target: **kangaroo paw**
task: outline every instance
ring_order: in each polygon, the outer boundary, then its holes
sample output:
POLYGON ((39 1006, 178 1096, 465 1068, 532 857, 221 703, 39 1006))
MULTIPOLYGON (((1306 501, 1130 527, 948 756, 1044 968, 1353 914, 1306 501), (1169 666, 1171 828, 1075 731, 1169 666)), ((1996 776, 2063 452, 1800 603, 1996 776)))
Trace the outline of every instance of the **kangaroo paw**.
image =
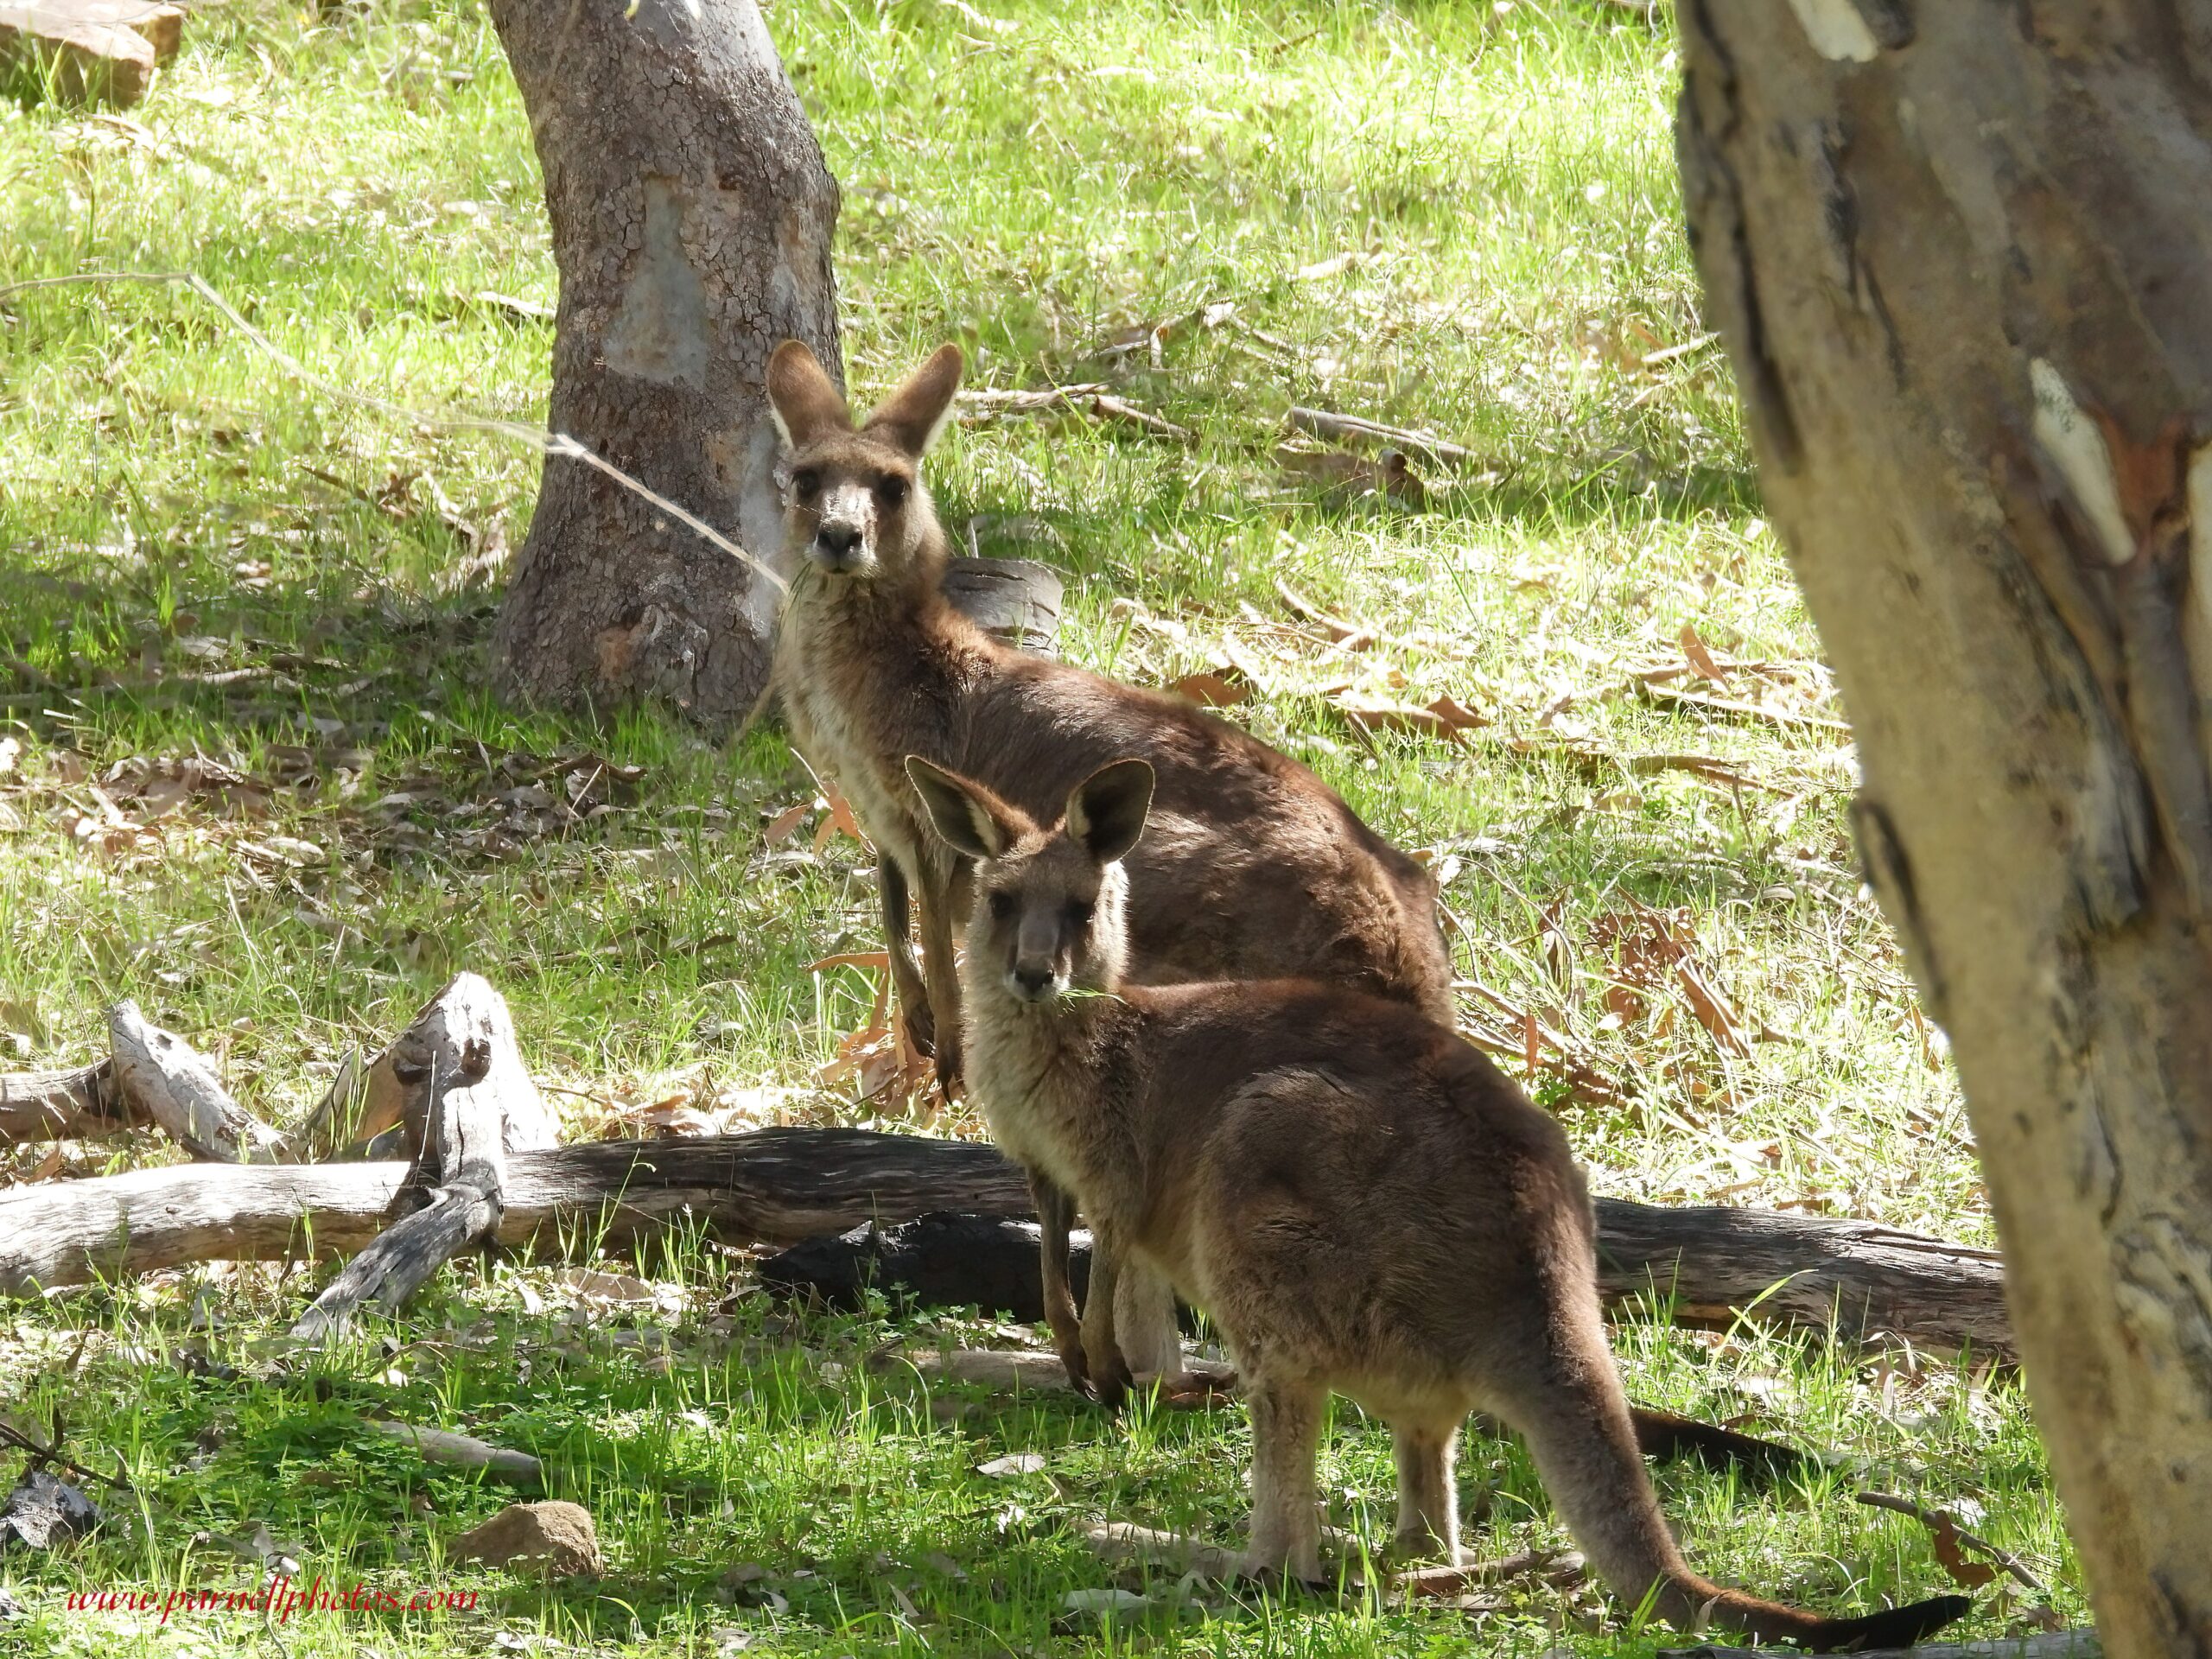
POLYGON ((1058 1344, 1057 1351, 1071 1384, 1078 1394, 1089 1395, 1091 1391, 1087 1359, 1078 1341, 1058 1344))
POLYGON ((1222 1408, 1236 1397, 1237 1374, 1232 1370, 1192 1370, 1159 1380, 1161 1402, 1178 1410, 1205 1410, 1222 1408))
POLYGON ((1109 1412, 1120 1410, 1127 1402, 1135 1385, 1135 1381, 1125 1363, 1116 1356, 1109 1365, 1103 1367, 1091 1379, 1090 1395, 1109 1412))

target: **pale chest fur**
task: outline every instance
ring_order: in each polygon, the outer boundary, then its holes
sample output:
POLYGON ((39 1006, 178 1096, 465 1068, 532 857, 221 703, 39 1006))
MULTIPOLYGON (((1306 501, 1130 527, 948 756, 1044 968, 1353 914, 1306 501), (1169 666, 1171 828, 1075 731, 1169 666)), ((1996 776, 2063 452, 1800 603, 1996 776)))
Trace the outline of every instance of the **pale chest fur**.
POLYGON ((1133 1221, 1144 1207, 1141 1173, 1127 1135, 1128 1124, 1109 1109, 1102 1109, 1095 1068, 1046 1009, 1015 1007, 990 988, 976 985, 971 974, 963 981, 970 1092, 983 1111, 994 1141, 1012 1158, 1047 1175, 1062 1188, 1077 1194, 1086 1212, 1096 1219, 1133 1221))
POLYGON ((861 827, 876 844, 909 864, 927 850, 925 834, 903 779, 886 775, 886 760, 870 733, 865 714, 809 670, 810 660, 819 662, 820 642, 810 640, 805 623, 795 615, 787 619, 775 670, 792 741, 817 774, 834 783, 848 799, 861 827))

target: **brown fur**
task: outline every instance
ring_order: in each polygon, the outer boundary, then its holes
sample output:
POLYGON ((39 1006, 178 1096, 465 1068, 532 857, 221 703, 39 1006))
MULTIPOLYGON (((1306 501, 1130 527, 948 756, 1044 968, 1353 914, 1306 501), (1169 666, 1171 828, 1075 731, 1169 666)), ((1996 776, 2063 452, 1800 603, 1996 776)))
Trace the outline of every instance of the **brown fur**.
POLYGON ((964 974, 974 1088, 1002 1146, 1077 1196, 1117 1263, 1147 1262, 1221 1326, 1243 1370, 1255 1439, 1249 1571, 1319 1577, 1314 1454, 1327 1392, 1344 1391, 1389 1423, 1398 1443, 1400 1544, 1457 1554, 1452 1449, 1466 1414, 1486 1408, 1521 1431, 1563 1516, 1602 1577, 1621 1599, 1686 1626, 1707 1612, 1722 1625, 1823 1647, 1913 1640, 1965 1610, 1956 1597, 1853 1621, 1825 1618, 1713 1585, 1685 1564, 1658 1508, 1601 1323, 1592 1205, 1560 1128, 1478 1052, 1417 1010, 1337 985, 1294 980, 1141 988, 1122 982, 1129 879, 1118 861, 1142 836, 1152 779, 1141 762, 1122 761, 1076 787, 1052 830, 974 784, 917 761, 912 773, 939 834, 978 864, 964 974))
MULTIPOLYGON (((787 341, 770 361, 768 392, 788 443, 787 554, 794 566, 775 671, 794 740, 811 764, 836 779, 875 844, 893 978, 910 1034, 934 1050, 948 1086, 959 1077, 961 1017, 953 946, 967 912, 964 863, 930 834, 902 766, 910 753, 982 780, 1027 810, 1053 817, 1079 780, 1116 757, 1141 756, 1159 780, 1151 828, 1130 864, 1142 899, 1130 916, 1133 976, 1146 982, 1294 974, 1345 982, 1451 1019, 1450 961, 1435 920, 1435 886, 1425 870, 1376 836, 1311 770, 1224 721, 1176 700, 998 645, 945 603, 938 591, 948 551, 917 464, 948 410, 962 365, 957 347, 944 346, 855 428, 842 399, 804 346, 787 341), (909 931, 909 895, 919 912, 924 958, 917 965, 909 931)), ((1047 1313, 1072 1371, 1082 1368, 1065 1280, 1046 1228, 1047 1313)), ((1171 1306, 1157 1294, 1141 1368, 1173 1339, 1171 1306)), ((1110 1394, 1126 1369, 1114 1362, 1096 1382, 1110 1394)))

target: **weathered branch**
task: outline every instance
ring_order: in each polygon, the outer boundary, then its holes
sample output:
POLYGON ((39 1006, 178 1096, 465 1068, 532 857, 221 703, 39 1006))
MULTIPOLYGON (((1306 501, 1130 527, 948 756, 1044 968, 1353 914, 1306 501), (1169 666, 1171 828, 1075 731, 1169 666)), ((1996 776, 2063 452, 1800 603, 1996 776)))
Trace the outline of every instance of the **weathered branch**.
POLYGON ((532 1454, 491 1444, 475 1437, 450 1431, 433 1429, 388 1420, 371 1419, 365 1421, 370 1429, 413 1447, 425 1462, 481 1471, 488 1476, 524 1487, 542 1488, 545 1483, 543 1462, 532 1454))
POLYGON ((212 1067, 181 1039, 148 1022, 135 1001, 124 1000, 110 1010, 110 1030, 115 1086, 133 1109, 160 1127, 198 1160, 224 1163, 276 1161, 283 1154, 283 1138, 239 1105, 226 1090, 212 1067))
POLYGON ((293 1328, 292 1335, 310 1339, 345 1330, 362 1303, 373 1295, 389 1310, 399 1307, 435 1269, 469 1244, 495 1236, 504 1215, 508 1154, 552 1146, 556 1126, 523 1063, 505 1001, 481 976, 464 972, 442 988, 380 1061, 397 1084, 411 1091, 405 1110, 411 1118, 418 1098, 424 1118, 414 1172, 400 1197, 421 1205, 384 1232, 335 1278, 293 1328))
POLYGON ((111 1062, 105 1059, 70 1070, 0 1077, 0 1145, 74 1138, 92 1139, 117 1134, 146 1122, 145 1117, 117 1086, 111 1062))
MULTIPOLYGON (((647 1142, 611 1141, 510 1154, 497 1238, 519 1245, 550 1226, 583 1246, 624 1242, 672 1224, 696 1224, 726 1240, 791 1244, 873 1221, 887 1226, 943 1211, 1016 1218, 1030 1213, 1028 1185, 1020 1170, 988 1145, 847 1129, 772 1129, 743 1135, 647 1142)), ((1719 1319, 1756 1301, 1759 1318, 1854 1337, 1896 1333, 1927 1348, 2012 1355, 1995 1253, 1878 1226, 1745 1210, 1658 1208, 1606 1199, 1599 1205, 1604 1290, 1615 1300, 1657 1288, 1675 1297, 1678 1316, 1719 1319)), ((0 1194, 0 1294, 82 1282, 96 1274, 141 1272, 202 1258, 273 1259, 358 1250, 385 1225, 408 1172, 402 1163, 367 1162, 344 1166, 146 1171, 0 1194)), ((1033 1251, 1033 1234, 1022 1230, 1014 1252, 1033 1251)))
POLYGON ((1471 468, 1479 466, 1479 458, 1471 450, 1427 433, 1390 426, 1362 417, 1293 405, 1284 417, 1287 425, 1313 436, 1364 448, 1395 449, 1437 467, 1446 468, 1471 468))

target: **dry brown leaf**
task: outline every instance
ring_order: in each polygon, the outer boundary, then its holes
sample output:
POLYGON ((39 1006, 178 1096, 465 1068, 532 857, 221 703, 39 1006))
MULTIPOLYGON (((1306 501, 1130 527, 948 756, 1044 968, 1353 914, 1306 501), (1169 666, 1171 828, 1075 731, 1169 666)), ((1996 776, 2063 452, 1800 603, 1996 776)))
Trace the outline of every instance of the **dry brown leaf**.
POLYGON ((794 805, 786 809, 770 822, 764 832, 764 844, 773 846, 788 838, 814 810, 810 803, 794 805))
POLYGON ((1250 696, 1249 684, 1233 682, 1217 673, 1200 671, 1185 675, 1169 683, 1166 689, 1171 693, 1204 707, 1231 707, 1248 702, 1250 696))
POLYGON ((1396 702, 1385 699, 1349 693, 1333 697, 1332 703, 1348 720, 1364 731, 1396 730, 1441 737, 1457 742, 1459 728, 1436 709, 1396 702))
POLYGON ((1725 673, 1704 645, 1693 623, 1685 623, 1680 636, 1679 642, 1690 665, 1695 671, 1707 680, 1718 683, 1725 679, 1725 673))
POLYGON ((1429 712, 1434 715, 1449 728, 1454 731, 1469 729, 1488 724, 1487 717, 1469 708, 1447 694, 1438 697, 1427 706, 1429 712))
POLYGON ((1695 1017, 1724 1051, 1741 1057, 1750 1053, 1749 1045, 1742 1032, 1740 1018, 1722 994, 1705 979, 1686 957, 1676 963, 1677 976, 1695 1017))
POLYGON ((854 815, 849 804, 835 785, 825 779, 822 781, 829 812, 823 824, 817 828, 812 844, 812 850, 818 855, 833 835, 844 833, 865 849, 871 845, 854 815))

